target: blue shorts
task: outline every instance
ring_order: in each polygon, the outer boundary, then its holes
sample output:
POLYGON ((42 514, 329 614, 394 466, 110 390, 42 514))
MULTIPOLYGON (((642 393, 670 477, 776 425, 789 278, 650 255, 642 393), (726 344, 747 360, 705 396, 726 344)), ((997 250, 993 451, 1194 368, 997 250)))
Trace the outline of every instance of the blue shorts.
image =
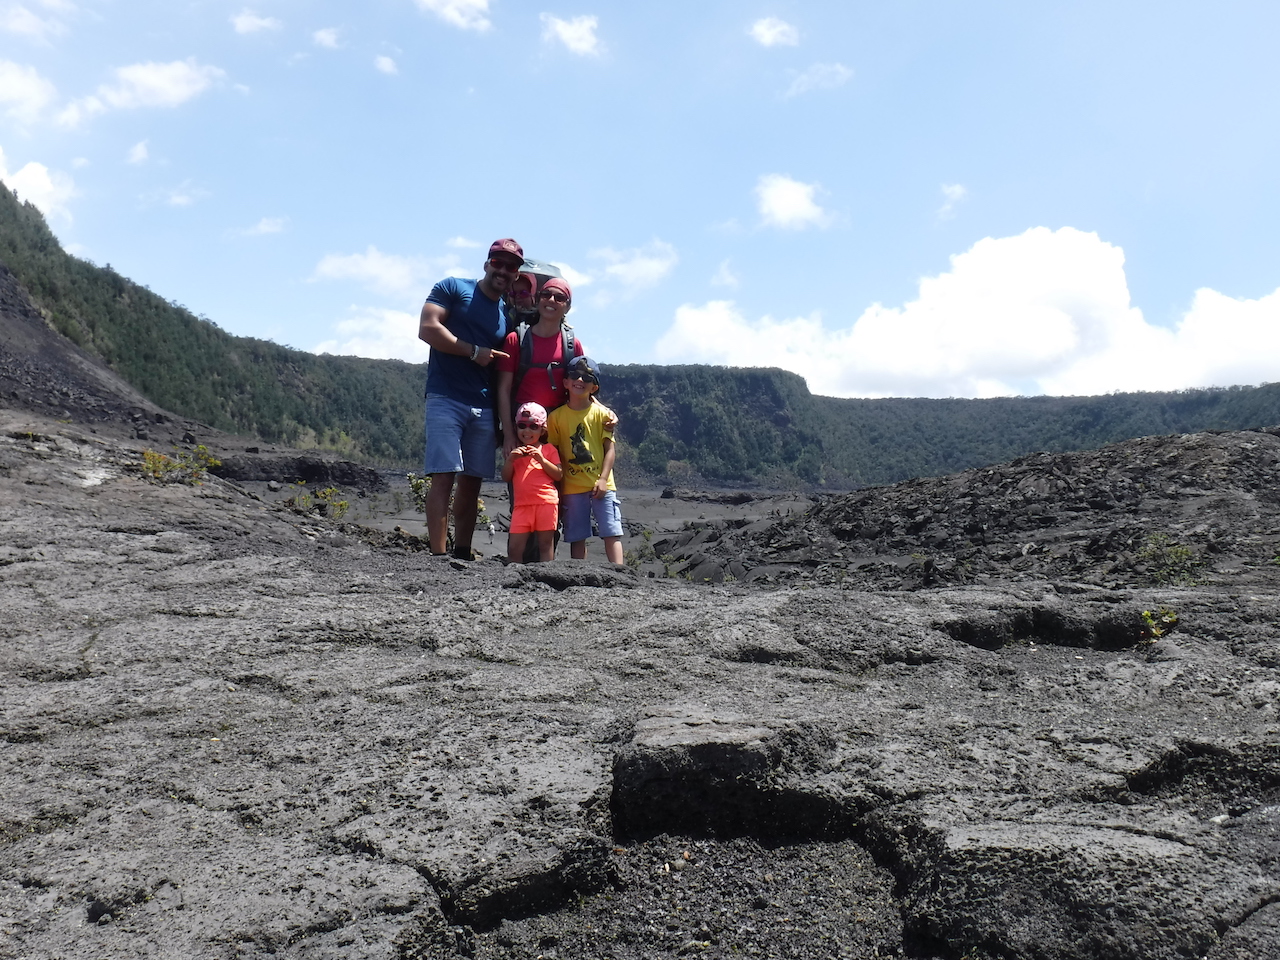
POLYGON ((424 472, 429 475, 441 473, 458 473, 491 480, 496 470, 496 436, 492 409, 472 407, 437 394, 430 394, 425 399, 425 445, 424 472))
POLYGON ((566 542, 573 543, 588 539, 593 534, 591 521, 593 514, 600 538, 619 537, 623 535, 620 507, 615 491, 608 491, 603 498, 595 499, 590 492, 563 495, 561 502, 561 511, 563 519, 563 537, 566 542))

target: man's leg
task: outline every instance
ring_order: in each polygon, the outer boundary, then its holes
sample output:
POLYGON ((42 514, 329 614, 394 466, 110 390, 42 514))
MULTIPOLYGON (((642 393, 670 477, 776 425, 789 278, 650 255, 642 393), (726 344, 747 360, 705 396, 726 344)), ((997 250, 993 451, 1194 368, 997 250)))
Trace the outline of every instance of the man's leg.
POLYGON ((447 551, 450 495, 453 489, 455 476, 463 467, 460 439, 465 429, 468 409, 440 395, 428 395, 425 400, 424 418, 425 436, 424 471, 431 476, 431 485, 427 498, 426 507, 429 547, 432 554, 440 555, 447 551))
POLYGON ((430 552, 436 555, 444 554, 447 549, 449 499, 456 476, 452 473, 431 474, 431 484, 426 503, 428 533, 430 552))
POLYGON ((570 553, 571 559, 582 560, 586 558, 586 551, 587 543, 585 539, 578 541, 574 541, 570 543, 570 553))
POLYGON ((453 515, 454 519, 454 555, 464 559, 471 559, 471 547, 478 510, 477 506, 482 484, 482 478, 461 474, 457 476, 453 515))

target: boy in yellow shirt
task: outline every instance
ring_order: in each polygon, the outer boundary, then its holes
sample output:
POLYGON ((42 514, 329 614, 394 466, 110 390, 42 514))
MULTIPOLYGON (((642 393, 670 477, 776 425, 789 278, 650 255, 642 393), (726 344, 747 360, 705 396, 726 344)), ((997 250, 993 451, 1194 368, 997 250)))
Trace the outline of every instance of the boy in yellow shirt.
POLYGON ((566 367, 564 382, 569 401, 551 412, 547 426, 549 441, 559 449, 563 471, 563 493, 561 504, 564 539, 569 542, 571 558, 586 559, 586 540, 591 536, 591 520, 593 515, 609 561, 619 564, 624 562, 621 515, 613 475, 615 452, 611 423, 617 422, 611 411, 592 398, 599 388, 599 367, 586 356, 577 356, 566 367))

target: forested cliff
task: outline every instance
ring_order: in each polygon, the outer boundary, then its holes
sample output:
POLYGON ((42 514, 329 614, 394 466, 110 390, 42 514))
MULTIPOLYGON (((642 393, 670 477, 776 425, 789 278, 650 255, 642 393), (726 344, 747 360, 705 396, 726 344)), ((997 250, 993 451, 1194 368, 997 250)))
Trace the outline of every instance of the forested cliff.
MULTIPOLYGON (((621 416, 619 476, 624 486, 640 476, 733 484, 821 484, 835 489, 933 475, 1009 460, 1029 452, 1078 450, 1137 436, 1216 429, 1242 429, 1280 422, 1280 384, 1076 398, 1045 397, 962 400, 901 399, 859 400, 814 396, 800 376, 776 369, 741 369, 706 366, 604 365, 602 397, 621 416)), ((14 273, 54 328, 101 359, 158 405, 225 430, 291 445, 329 449, 385 465, 413 465, 421 455, 423 364, 314 354, 254 338, 240 337, 116 273, 65 253, 38 210, 0 185, 0 260, 14 273)))

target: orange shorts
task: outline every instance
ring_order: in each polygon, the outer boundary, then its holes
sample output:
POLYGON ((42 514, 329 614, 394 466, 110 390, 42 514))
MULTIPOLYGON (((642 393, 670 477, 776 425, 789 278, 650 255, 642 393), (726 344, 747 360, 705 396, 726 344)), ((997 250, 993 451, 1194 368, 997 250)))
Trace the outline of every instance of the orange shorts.
POLYGON ((530 503, 513 507, 509 529, 510 533, 528 533, 542 531, 554 531, 557 525, 558 507, 557 503, 541 502, 530 503))

